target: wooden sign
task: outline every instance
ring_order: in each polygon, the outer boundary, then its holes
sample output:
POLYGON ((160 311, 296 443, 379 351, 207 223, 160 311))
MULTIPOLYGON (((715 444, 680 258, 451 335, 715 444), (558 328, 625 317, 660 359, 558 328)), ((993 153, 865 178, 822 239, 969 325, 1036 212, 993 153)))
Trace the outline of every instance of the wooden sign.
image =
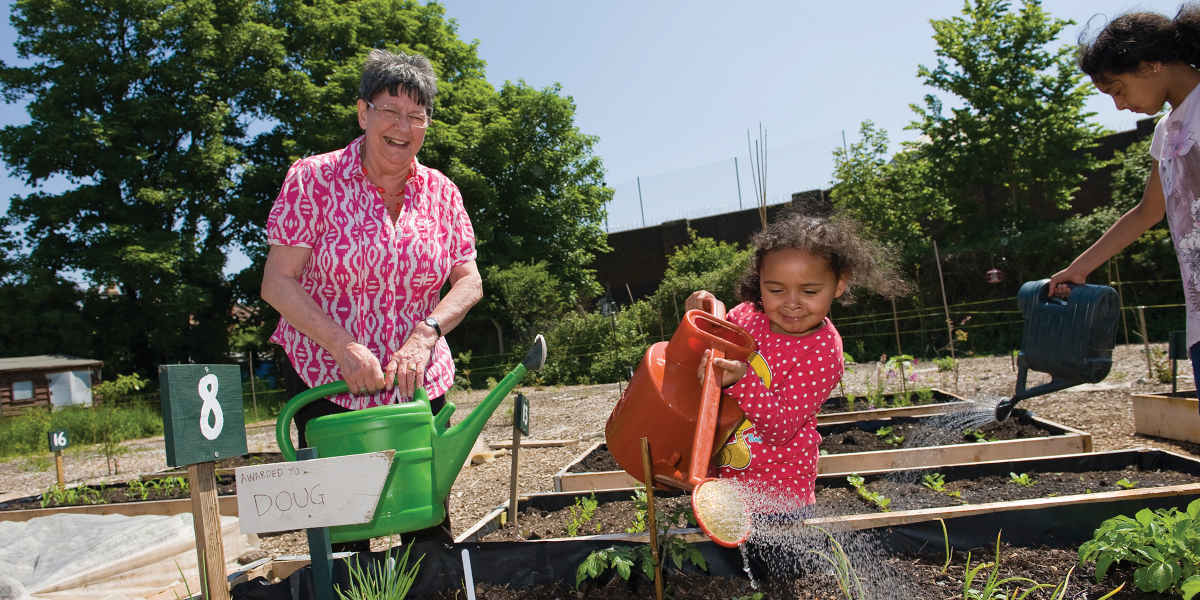
POLYGON ((210 365, 188 364, 159 366, 160 389, 167 463, 173 467, 216 461, 222 458, 247 454, 240 371, 239 365, 210 365))
POLYGON ((57 452, 67 448, 69 444, 67 432, 66 430, 55 430, 47 433, 48 439, 49 451, 53 452, 57 452))
POLYGON ((396 450, 378 452, 310 460, 239 467, 235 469, 240 527, 244 533, 258 533, 365 523, 372 519, 396 450))

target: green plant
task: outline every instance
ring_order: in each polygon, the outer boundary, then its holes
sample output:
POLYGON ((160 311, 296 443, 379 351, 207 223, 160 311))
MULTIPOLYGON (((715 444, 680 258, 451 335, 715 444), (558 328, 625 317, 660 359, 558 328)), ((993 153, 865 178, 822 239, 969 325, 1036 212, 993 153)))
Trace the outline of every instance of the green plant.
POLYGON ((644 487, 639 487, 635 489, 633 499, 636 510, 634 518, 634 522, 629 528, 625 528, 627 533, 640 533, 646 530, 647 523, 646 522, 648 507, 647 495, 644 487))
POLYGON ((424 556, 421 556, 410 568, 408 565, 412 544, 411 542, 398 559, 392 556, 392 548, 386 552, 383 559, 363 567, 360 553, 349 563, 349 586, 344 592, 340 584, 334 588, 340 600, 400 600, 406 597, 414 581, 424 556))
POLYGON ((1165 384, 1172 382, 1171 361, 1168 357, 1166 351, 1156 349, 1152 351, 1152 358, 1151 362, 1153 374, 1157 382, 1165 384))
POLYGON ((847 408, 848 411, 855 411, 856 396, 852 393, 845 393, 844 396, 846 400, 847 408))
MULTIPOLYGON (((655 576, 653 551, 649 544, 639 544, 635 546, 614 546, 601 550, 593 551, 580 564, 576 572, 576 585, 577 589, 586 579, 598 578, 610 569, 614 569, 623 580, 629 580, 635 566, 639 567, 641 571, 652 582, 655 576)), ((707 572, 707 563, 699 549, 676 536, 668 536, 662 528, 662 532, 659 536, 660 554, 663 564, 673 564, 676 570, 682 570, 685 561, 707 572)))
POLYGON ((1123 489, 1132 489, 1136 487, 1139 481, 1132 481, 1126 478, 1123 478, 1115 482, 1115 485, 1123 489))
POLYGON ((128 488, 130 495, 139 499, 140 500, 145 500, 148 498, 150 491, 150 487, 140 479, 133 479, 128 484, 128 488))
POLYGON ((868 502, 878 507, 881 511, 886 512, 889 510, 891 499, 879 493, 867 489, 865 483, 865 479, 857 475, 851 475, 846 478, 848 482, 854 488, 859 496, 868 502))
POLYGON ((1193 500, 1182 513, 1176 508, 1151 510, 1141 509, 1132 517, 1121 515, 1105 520, 1095 532, 1094 537, 1080 545, 1078 552, 1081 564, 1095 562, 1096 582, 1103 580, 1112 564, 1126 561, 1138 565, 1134 572, 1133 583, 1140 591, 1163 593, 1170 591, 1181 594, 1184 600, 1189 600, 1200 593, 1200 500, 1193 500))
POLYGON ((986 434, 981 430, 977 429, 968 429, 963 432, 964 438, 974 442, 991 442, 996 441, 996 439, 986 434))
POLYGON ((472 354, 472 350, 467 350, 457 354, 454 362, 455 370, 454 382, 453 387, 457 390, 466 390, 471 389, 471 381, 470 377, 471 371, 470 365, 472 354))
POLYGON ((904 442, 904 435, 893 435, 894 428, 891 426, 885 426, 875 430, 875 435, 885 443, 889 445, 897 446, 904 442))
POLYGON ((937 473, 926 474, 922 478, 922 485, 936 492, 944 494, 950 497, 961 498, 961 492, 957 491, 953 491, 946 489, 944 475, 937 473))
POLYGON ((827 562, 833 570, 838 587, 844 597, 848 600, 864 599, 868 597, 865 593, 860 579, 842 545, 833 537, 831 533, 820 527, 815 527, 825 535, 830 547, 829 553, 813 549, 805 550, 827 562))
POLYGON ((873 388, 868 390, 865 396, 865 399, 872 408, 884 408, 886 404, 886 400, 883 391, 877 388, 873 388))
POLYGON ((571 518, 567 526, 567 535, 572 537, 577 536, 581 528, 592 519, 597 508, 598 503, 593 492, 588 498, 577 498, 574 504, 569 509, 571 518))
POLYGON ((1016 473, 1010 472, 1010 482, 1023 487, 1031 487, 1037 483, 1029 474, 1025 473, 1018 474, 1016 473))
MULTIPOLYGON (((1021 600, 1034 591, 1051 586, 1047 584, 1041 584, 1027 577, 1014 576, 1003 578, 999 578, 999 572, 1001 556, 1000 551, 1000 533, 998 532, 995 545, 995 563, 984 562, 972 568, 970 563, 971 559, 968 551, 963 583, 963 600, 1021 600), (982 588, 976 589, 972 586, 976 578, 982 570, 991 567, 987 577, 982 583, 982 588), (1006 594, 1004 590, 1005 585, 1011 585, 1013 589, 1006 594), (1020 589, 1021 585, 1030 585, 1022 594, 1020 589)), ((1067 580, 1070 572, 1059 587, 1065 590, 1067 580)))
POLYGON ((918 389, 915 391, 917 398, 917 404, 928 404, 933 402, 933 390, 927 387, 918 389))
POLYGON ((932 359, 939 372, 944 372, 953 371, 957 365, 956 359, 952 357, 939 357, 932 359))

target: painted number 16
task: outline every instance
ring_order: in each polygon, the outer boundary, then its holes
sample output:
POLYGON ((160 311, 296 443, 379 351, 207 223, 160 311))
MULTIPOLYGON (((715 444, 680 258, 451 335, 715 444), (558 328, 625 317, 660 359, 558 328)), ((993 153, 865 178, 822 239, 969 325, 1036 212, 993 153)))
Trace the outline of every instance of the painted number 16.
POLYGON ((220 436, 223 426, 223 413, 217 399, 218 379, 215 374, 210 373, 199 379, 198 394, 203 402, 200 414, 200 429, 203 436, 209 440, 215 440, 220 436))

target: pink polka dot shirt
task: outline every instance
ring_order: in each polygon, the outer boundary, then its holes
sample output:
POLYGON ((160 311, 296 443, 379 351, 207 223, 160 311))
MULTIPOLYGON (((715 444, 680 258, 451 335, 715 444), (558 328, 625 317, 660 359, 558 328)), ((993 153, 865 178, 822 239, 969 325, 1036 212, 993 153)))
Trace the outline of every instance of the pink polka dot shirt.
POLYGON ((752 356, 747 374, 738 382, 724 390, 724 394, 737 400, 748 420, 731 437, 721 455, 723 460, 717 469, 720 477, 737 479, 805 504, 814 502, 814 489, 821 436, 817 433, 816 416, 820 407, 840 380, 844 369, 842 339, 828 317, 816 331, 800 337, 772 332, 768 317, 751 303, 741 303, 728 312, 727 319, 747 330, 757 343, 757 357, 752 356))

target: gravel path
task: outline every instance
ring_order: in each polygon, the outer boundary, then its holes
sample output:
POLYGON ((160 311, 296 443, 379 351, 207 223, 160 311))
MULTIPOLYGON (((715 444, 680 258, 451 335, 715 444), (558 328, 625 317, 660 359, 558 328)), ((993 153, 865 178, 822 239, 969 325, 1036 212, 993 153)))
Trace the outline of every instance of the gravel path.
MULTIPOLYGON (((1018 406, 1032 410, 1040 417, 1092 433, 1095 451, 1147 446, 1176 452, 1200 458, 1200 445, 1135 435, 1131 399, 1133 393, 1170 391, 1170 385, 1149 381, 1143 347, 1132 344, 1115 349, 1113 370, 1102 384, 1078 387, 1022 402, 1018 406)), ((531 438, 568 440, 564 446, 521 449, 518 488, 523 492, 552 491, 554 474, 586 449, 590 443, 603 438, 604 425, 620 394, 618 383, 588 386, 520 388, 531 401, 531 438)), ((454 534, 464 531, 507 498, 511 464, 505 450, 494 461, 464 467, 449 496, 454 534)), ((931 385, 977 401, 993 403, 1013 392, 1016 375, 1011 357, 962 358, 956 385, 953 373, 940 373, 931 365, 919 363, 915 367, 919 385, 931 385)), ((135 475, 166 469, 162 438, 127 442, 130 451, 119 458, 119 474, 109 476, 104 458, 95 447, 71 447, 64 454, 66 477, 73 483, 90 484, 126 480, 135 475)), ((0 501, 40 493, 55 482, 54 461, 45 454, 0 462, 0 501)), ((489 420, 480 437, 485 442, 512 441, 511 395, 489 420)), ((308 552, 302 531, 261 537, 262 549, 273 556, 308 552)), ((252 452, 277 452, 273 422, 251 424, 247 429, 248 449, 252 452)), ((875 363, 852 364, 845 378, 848 388, 861 397, 876 374, 875 363)), ((486 392, 472 391, 450 396, 458 408, 456 422, 482 399, 486 392)), ((1187 361, 1179 361, 1181 388, 1191 389, 1191 369, 1187 361)), ((1047 375, 1030 373, 1029 387, 1049 380, 1047 375)), ((390 540, 375 539, 373 549, 387 548, 390 540)), ((1165 352, 1164 343, 1150 347, 1165 352)))

